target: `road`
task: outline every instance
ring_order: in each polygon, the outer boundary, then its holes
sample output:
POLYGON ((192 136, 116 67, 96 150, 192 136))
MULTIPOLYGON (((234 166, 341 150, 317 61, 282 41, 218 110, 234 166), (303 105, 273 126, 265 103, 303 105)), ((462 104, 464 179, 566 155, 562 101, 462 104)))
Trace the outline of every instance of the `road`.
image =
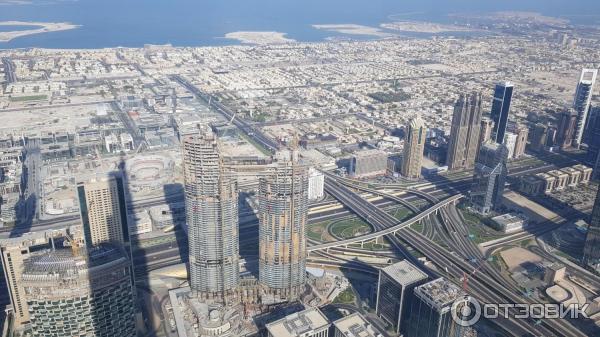
MULTIPOLYGON (((446 277, 460 285, 465 273, 470 274, 474 268, 472 264, 462 259, 455 257, 446 249, 422 235, 410 229, 401 229, 392 241, 401 239, 424 255, 443 270, 446 277)), ((368 202, 353 192, 328 178, 326 186, 328 192, 333 195, 358 215, 377 229, 392 227, 397 221, 393 217, 368 202)), ((573 327, 570 323, 563 320, 543 320, 538 323, 531 320, 516 319, 512 316, 507 319, 499 319, 492 321, 515 336, 529 335, 538 336, 585 336, 580 331, 573 327)), ((515 294, 501 283, 484 273, 474 273, 469 282, 469 293, 483 303, 522 303, 527 302, 519 295, 515 294)), ((411 260, 418 265, 422 265, 421 261, 406 256, 411 260)), ((404 247, 400 254, 406 255, 404 247)), ((399 246, 403 246, 400 242, 399 246)))
POLYGON ((234 125, 254 141, 273 153, 280 150, 281 146, 276 142, 265 135, 259 129, 254 127, 244 120, 240 118, 235 118, 235 113, 218 101, 215 97, 203 92, 192 84, 179 75, 174 75, 169 78, 179 83, 198 98, 207 103, 211 109, 219 113, 228 121, 234 125))
POLYGON ((2 62, 4 66, 4 70, 5 78, 7 83, 13 83, 17 81, 16 75, 14 70, 15 68, 14 63, 8 58, 2 58, 2 62))

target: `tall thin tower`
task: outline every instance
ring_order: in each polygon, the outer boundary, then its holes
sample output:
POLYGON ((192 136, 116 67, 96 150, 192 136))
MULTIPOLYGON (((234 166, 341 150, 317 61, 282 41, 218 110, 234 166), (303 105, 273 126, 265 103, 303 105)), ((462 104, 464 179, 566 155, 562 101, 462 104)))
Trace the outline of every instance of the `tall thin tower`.
POLYGON ((578 83, 574 99, 573 106, 574 109, 577 113, 577 122, 573 142, 573 146, 577 148, 581 145, 585 129, 587 125, 589 109, 590 109, 590 104, 598 71, 595 69, 583 69, 578 83))
POLYGON ((507 127, 514 86, 509 82, 504 82, 496 85, 493 98, 491 112, 491 117, 494 121, 493 140, 498 143, 503 143, 507 127))
POLYGON ((401 168, 401 174, 408 179, 418 179, 421 175, 421 171, 424 147, 426 138, 426 129, 424 125, 424 121, 419 117, 415 117, 410 123, 407 131, 404 145, 402 165, 401 168))
POLYGON ((482 114, 481 107, 481 93, 474 93, 470 95, 461 95, 454 108, 448 152, 447 166, 450 170, 461 169, 470 169, 474 167, 476 157, 479 146, 480 136, 481 118, 482 114))
POLYGON ((236 181, 223 174, 223 165, 219 152, 216 137, 209 128, 202 128, 198 135, 189 135, 183 138, 183 166, 184 170, 186 215, 189 232, 190 287, 201 299, 222 303, 227 303, 234 299, 239 281, 238 195, 236 181))
POLYGON ((306 279, 306 226, 308 214, 308 169, 297 162, 296 152, 282 151, 276 157, 277 161, 264 177, 259 178, 259 281, 266 293, 263 302, 268 302, 270 298, 275 301, 295 300, 304 290, 306 279))

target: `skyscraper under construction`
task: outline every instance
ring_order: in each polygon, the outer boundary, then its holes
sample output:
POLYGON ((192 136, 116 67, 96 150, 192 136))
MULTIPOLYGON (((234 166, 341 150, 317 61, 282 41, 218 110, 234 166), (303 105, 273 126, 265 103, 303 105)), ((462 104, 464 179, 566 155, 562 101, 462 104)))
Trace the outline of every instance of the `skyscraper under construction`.
POLYGON ((259 281, 265 292, 263 302, 274 301, 282 301, 294 299, 303 292, 306 279, 306 227, 308 211, 308 169, 298 164, 295 152, 283 151, 277 155, 277 163, 259 180, 259 281))
POLYGON ((189 232, 189 246, 190 284, 191 290, 203 300, 219 303, 229 303, 234 299, 239 281, 238 195, 236 182, 228 176, 224 175, 222 160, 219 153, 217 140, 210 128, 201 128, 198 134, 185 136, 183 140, 183 160, 185 191, 186 215, 189 232))

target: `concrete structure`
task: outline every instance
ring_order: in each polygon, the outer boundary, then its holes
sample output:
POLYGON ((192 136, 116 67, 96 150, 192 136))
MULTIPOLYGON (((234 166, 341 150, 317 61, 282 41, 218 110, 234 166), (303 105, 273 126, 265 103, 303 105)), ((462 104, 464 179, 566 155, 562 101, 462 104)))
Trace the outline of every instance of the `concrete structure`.
POLYGON ((426 138, 426 129, 423 121, 419 116, 411 121, 407 130, 404 144, 404 148, 401 172, 403 176, 409 179, 417 179, 421 177, 421 171, 424 147, 426 138))
POLYGON ((520 184, 519 188, 521 192, 527 195, 532 196, 537 196, 542 194, 546 192, 545 189, 546 185, 545 181, 537 177, 538 176, 529 175, 521 178, 520 180, 520 184))
POLYGON ((268 333, 268 337, 328 337, 330 324, 325 315, 318 308, 309 308, 309 309, 289 315, 277 321, 266 324, 266 329, 268 333))
POLYGON ((578 164, 571 167, 581 172, 580 181, 580 183, 585 184, 589 183, 592 178, 593 170, 593 169, 587 166, 580 164, 578 164))
POLYGON ((190 286, 193 292, 203 299, 220 303, 226 303, 235 299, 239 278, 238 193, 236 182, 224 174, 223 167, 216 137, 209 128, 201 128, 197 134, 184 136, 182 141, 183 153, 184 187, 189 240, 190 286))
POLYGON ((578 170, 572 167, 565 167, 567 168, 560 169, 560 171, 568 175, 567 185, 571 187, 574 187, 578 185, 581 181, 581 172, 578 170))
POLYGON ((306 279, 306 227, 308 215, 308 171, 306 167, 299 165, 296 152, 283 151, 277 154, 277 162, 259 181, 258 197, 259 201, 259 281, 265 292, 263 302, 295 300, 304 290, 306 279))
POLYGON ((545 194, 548 194, 554 191, 556 184, 556 179, 555 177, 543 172, 535 175, 537 178, 543 181, 542 190, 545 194))
POLYGON ((413 292, 414 288, 426 282, 428 278, 427 274, 405 260, 380 269, 378 283, 376 309, 376 314, 389 324, 391 325, 395 333, 405 333, 408 319, 409 310, 414 296, 413 292))
POLYGON ((8 292, 11 301, 14 329, 19 330, 29 323, 29 310, 25 296, 25 291, 22 279, 23 263, 33 252, 51 249, 53 240, 68 237, 73 241, 83 245, 84 241, 82 229, 78 226, 60 230, 50 230, 20 237, 7 239, 0 242, 0 247, 3 269, 8 292))
POLYGON ((563 149, 569 148, 573 145, 576 132, 577 122, 577 112, 573 109, 567 109, 560 114, 559 118, 559 122, 557 132, 557 137, 556 141, 558 146, 563 149))
POLYGON ((462 336, 462 332, 464 328, 453 321, 451 311, 454 302, 461 299, 465 296, 462 290, 444 278, 440 278, 419 286, 414 289, 415 298, 411 306, 409 330, 405 336, 410 337, 455 337, 462 336))
POLYGON ((494 127, 492 137, 493 140, 498 143, 503 143, 505 134, 508 123, 508 119, 510 112, 510 107, 514 88, 512 83, 508 82, 496 84, 491 109, 491 117, 494 122, 494 127))
POLYGON ((531 139, 531 149, 537 152, 541 152, 545 149, 548 137, 548 126, 541 123, 537 123, 534 128, 531 139))
POLYGON ((384 175, 387 170, 387 164, 388 156, 385 152, 375 149, 357 151, 350 162, 350 175, 353 177, 363 177, 379 175, 384 175))
POLYGON ((600 265, 600 188, 597 193, 592 211, 584 248, 582 263, 586 265, 592 266, 593 268, 598 269, 600 265))
POLYGON ((117 246, 103 244, 86 252, 85 250, 78 254, 76 250, 66 249, 42 251, 30 255, 24 262, 22 280, 30 315, 31 332, 33 337, 64 336, 92 336, 99 337, 132 336, 136 335, 134 296, 130 263, 124 251, 117 246))
POLYGON ((481 117, 481 127, 479 141, 479 146, 491 140, 494 126, 493 120, 489 118, 485 117, 481 117))
POLYGON ((516 142, 517 144, 517 134, 510 132, 506 132, 505 135, 504 143, 508 150, 508 158, 511 159, 514 157, 516 142))
POLYGON ((481 213, 486 214, 500 205, 500 201, 504 188, 507 172, 508 149, 502 144, 490 142, 482 146, 477 161, 475 168, 473 182, 473 187, 470 193, 470 197, 474 208, 481 213))
POLYGON ((507 214, 500 215, 492 218, 492 220, 495 224, 495 229, 504 233, 510 233, 522 230, 526 223, 526 220, 522 217, 518 215, 509 213, 507 214))
POLYGON ((560 281, 564 279, 566 275, 566 266, 560 263, 553 263, 545 268, 544 282, 549 286, 553 285, 558 281, 560 281))
POLYGON ((521 124, 518 124, 515 129, 515 132, 517 136, 513 155, 513 158, 517 159, 521 157, 525 154, 526 147, 529 133, 529 129, 525 125, 521 124))
POLYGON ((308 198, 308 199, 312 201, 321 199, 324 195, 324 174, 314 168, 309 168, 309 173, 308 198))
POLYGON ((569 175, 559 170, 552 170, 547 172, 547 174, 555 178, 554 189, 554 190, 559 191, 564 189, 567 187, 569 180, 569 175))
POLYGON ((576 89, 573 105, 573 109, 577 112, 577 119, 575 131, 573 139, 573 146, 578 148, 582 143, 585 129, 587 125, 591 99, 593 95, 594 87, 598 71, 597 69, 583 69, 576 89))
POLYGON ((447 165, 449 170, 462 169, 469 169, 473 168, 479 147, 481 120, 481 93, 474 93, 470 95, 461 95, 454 107, 448 148, 447 165))
POLYGON ((337 320, 333 322, 334 329, 334 333, 333 337, 383 337, 383 334, 380 332, 371 324, 360 314, 360 313, 356 312, 337 320))
POLYGON ((108 242, 123 244, 128 244, 129 238, 127 216, 127 211, 123 181, 121 173, 116 173, 107 177, 100 179, 94 179, 87 182, 78 183, 77 188, 80 210, 80 215, 83 227, 86 242, 89 247, 108 242))

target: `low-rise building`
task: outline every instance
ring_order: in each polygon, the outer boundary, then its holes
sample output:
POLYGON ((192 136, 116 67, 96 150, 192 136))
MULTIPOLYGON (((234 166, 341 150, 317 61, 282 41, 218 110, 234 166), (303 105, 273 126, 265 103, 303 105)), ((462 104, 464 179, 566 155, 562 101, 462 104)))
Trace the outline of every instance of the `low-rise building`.
POLYGON ((555 187, 554 189, 558 191, 565 189, 568 185, 569 175, 559 170, 552 170, 548 172, 547 171, 548 175, 553 176, 556 180, 555 187))
POLYGON ((309 308, 309 309, 289 315, 279 320, 266 324, 266 328, 268 332, 268 337, 328 337, 329 329, 331 325, 325 315, 317 308, 309 308))
POLYGON ((520 191, 525 194, 532 196, 537 196, 543 194, 545 186, 545 181, 541 179, 536 176, 531 175, 529 176, 525 176, 521 178, 520 187, 520 191))
POLYGON ((546 173, 539 173, 535 176, 543 181, 543 187, 542 189, 545 194, 549 194, 550 193, 554 190, 556 183, 556 178, 546 173))
POLYGON ((334 337, 384 337, 379 330, 378 330, 370 323, 359 313, 355 312, 356 313, 351 314, 333 322, 334 330, 334 337))
POLYGON ((357 151, 352 158, 350 164, 350 174, 354 177, 363 177, 381 175, 386 174, 388 161, 388 156, 385 152, 375 149, 357 151))
POLYGON ((572 167, 567 167, 560 170, 560 171, 568 175, 567 185, 571 187, 577 186, 580 182, 581 178, 581 172, 578 170, 572 167))
POLYGON ((585 184, 589 183, 590 180, 592 175, 593 169, 587 166, 580 164, 578 164, 571 167, 581 172, 580 183, 585 184))
POLYGON ((518 231, 523 229, 526 224, 526 219, 518 215, 508 213, 491 218, 495 225, 495 229, 504 233, 510 233, 518 231))

